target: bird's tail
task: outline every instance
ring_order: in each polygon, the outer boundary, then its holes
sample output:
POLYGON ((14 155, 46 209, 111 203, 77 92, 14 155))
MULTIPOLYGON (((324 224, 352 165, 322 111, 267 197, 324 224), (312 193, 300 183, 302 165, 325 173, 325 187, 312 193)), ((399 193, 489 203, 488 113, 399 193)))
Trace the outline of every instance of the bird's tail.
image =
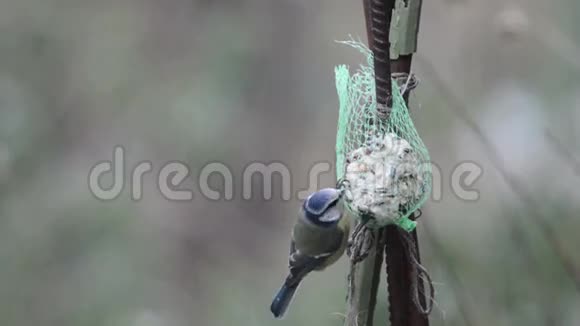
POLYGON ((270 307, 270 309, 275 318, 279 319, 283 317, 287 310, 298 287, 300 282, 291 282, 287 279, 283 285, 274 298, 270 307))

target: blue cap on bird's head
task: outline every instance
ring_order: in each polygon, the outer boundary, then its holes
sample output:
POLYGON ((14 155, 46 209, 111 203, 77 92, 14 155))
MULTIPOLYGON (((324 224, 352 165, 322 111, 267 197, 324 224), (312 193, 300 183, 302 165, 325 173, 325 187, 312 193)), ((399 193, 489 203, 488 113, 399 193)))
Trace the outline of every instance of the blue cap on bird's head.
POLYGON ((330 226, 337 223, 341 219, 341 214, 336 214, 338 212, 330 213, 328 209, 334 207, 338 202, 341 196, 341 191, 334 188, 324 188, 310 195, 304 202, 303 207, 306 218, 314 224, 322 226, 330 226))

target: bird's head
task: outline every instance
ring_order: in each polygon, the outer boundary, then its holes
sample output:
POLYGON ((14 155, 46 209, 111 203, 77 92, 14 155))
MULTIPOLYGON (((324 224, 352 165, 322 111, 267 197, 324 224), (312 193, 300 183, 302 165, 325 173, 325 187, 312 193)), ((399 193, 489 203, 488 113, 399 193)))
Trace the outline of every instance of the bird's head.
POLYGON ((341 210, 337 206, 342 194, 340 190, 333 188, 325 188, 311 194, 304 202, 303 207, 304 213, 307 220, 316 225, 324 227, 329 227, 337 224, 341 218, 342 214, 341 210))

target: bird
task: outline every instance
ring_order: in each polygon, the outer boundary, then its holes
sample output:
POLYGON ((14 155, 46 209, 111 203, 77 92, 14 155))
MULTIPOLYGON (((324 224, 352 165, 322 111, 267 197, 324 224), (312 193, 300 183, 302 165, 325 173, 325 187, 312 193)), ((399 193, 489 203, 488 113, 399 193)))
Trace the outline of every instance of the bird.
POLYGON ((275 296, 269 308, 276 319, 281 319, 285 314, 300 283, 306 275, 313 271, 320 271, 334 263, 342 256, 347 246, 350 223, 346 215, 342 200, 342 190, 333 188, 325 188, 311 194, 303 203, 300 209, 297 220, 292 231, 289 260, 289 273, 280 289, 275 296))

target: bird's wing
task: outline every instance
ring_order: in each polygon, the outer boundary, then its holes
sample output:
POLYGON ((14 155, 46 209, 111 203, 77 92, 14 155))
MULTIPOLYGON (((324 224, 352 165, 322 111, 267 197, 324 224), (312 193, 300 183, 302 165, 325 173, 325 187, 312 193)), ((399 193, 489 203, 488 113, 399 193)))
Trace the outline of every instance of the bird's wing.
POLYGON ((302 254, 299 250, 296 249, 294 241, 292 241, 290 246, 289 267, 289 272, 288 281, 295 282, 299 282, 307 274, 312 271, 323 263, 325 259, 332 255, 332 252, 326 253, 320 255, 314 256, 310 256, 302 254))

